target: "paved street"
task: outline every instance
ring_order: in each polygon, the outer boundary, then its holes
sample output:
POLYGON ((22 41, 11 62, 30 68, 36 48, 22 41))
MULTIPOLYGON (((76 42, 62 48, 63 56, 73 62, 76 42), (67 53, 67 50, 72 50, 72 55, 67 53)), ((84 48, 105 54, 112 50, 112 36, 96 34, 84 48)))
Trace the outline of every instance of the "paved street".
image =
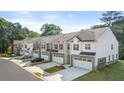
POLYGON ((20 67, 10 61, 2 59, 0 59, 0 81, 38 81, 42 80, 38 78, 33 75, 20 67))

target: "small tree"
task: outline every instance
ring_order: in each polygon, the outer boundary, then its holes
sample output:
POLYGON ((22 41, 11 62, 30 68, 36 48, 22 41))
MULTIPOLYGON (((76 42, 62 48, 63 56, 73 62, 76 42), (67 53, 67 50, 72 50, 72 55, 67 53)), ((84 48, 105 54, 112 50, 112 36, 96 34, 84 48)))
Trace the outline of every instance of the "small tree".
POLYGON ((41 28, 40 31, 42 31, 42 35, 40 36, 44 36, 53 35, 60 34, 62 30, 59 26, 53 24, 49 24, 48 23, 44 24, 41 28))

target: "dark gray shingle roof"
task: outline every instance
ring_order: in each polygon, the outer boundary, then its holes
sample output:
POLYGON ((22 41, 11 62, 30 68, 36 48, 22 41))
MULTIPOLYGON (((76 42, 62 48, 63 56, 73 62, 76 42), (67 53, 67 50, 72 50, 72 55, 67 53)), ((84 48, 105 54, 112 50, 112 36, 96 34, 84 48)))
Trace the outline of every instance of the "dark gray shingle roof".
POLYGON ((85 30, 81 31, 77 36, 77 38, 78 38, 82 41, 89 41, 87 40, 92 41, 96 40, 107 30, 111 28, 106 27, 104 28, 93 29, 85 30))
MULTIPOLYGON (((29 39, 33 42, 35 41, 39 41, 39 39, 41 43, 45 43, 58 42, 64 42, 70 40, 75 37, 77 37, 79 40, 84 41, 94 41, 98 39, 106 30, 111 29, 109 27, 105 27, 105 28, 92 29, 80 31, 74 32, 63 34, 48 36, 46 36, 34 38, 29 39)), ((16 44, 18 41, 15 41, 16 44)))

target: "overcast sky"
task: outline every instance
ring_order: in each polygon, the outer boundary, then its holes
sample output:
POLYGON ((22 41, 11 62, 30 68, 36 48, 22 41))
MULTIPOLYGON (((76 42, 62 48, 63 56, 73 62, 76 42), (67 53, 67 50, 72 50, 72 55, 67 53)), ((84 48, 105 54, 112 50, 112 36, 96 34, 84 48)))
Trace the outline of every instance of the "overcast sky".
POLYGON ((63 33, 73 32, 75 31, 79 31, 81 29, 85 29, 89 28, 94 25, 101 24, 101 21, 98 19, 102 17, 102 13, 104 12, 96 11, 89 11, 85 12, 87 11, 81 11, 83 12, 79 11, 80 12, 75 11, 75 12, 70 11, 62 12, 64 11, 58 12, 53 11, 55 12, 50 11, 45 12, 45 10, 43 13, 43 11, 21 12, 20 11, 14 12, 15 11, 9 12, 11 11, 7 12, 1 11, 0 13, 0 17, 2 17, 9 21, 14 22, 19 22, 24 28, 24 26, 29 28, 31 30, 35 31, 40 32, 40 29, 44 23, 51 23, 55 24, 59 26, 63 29, 63 33))

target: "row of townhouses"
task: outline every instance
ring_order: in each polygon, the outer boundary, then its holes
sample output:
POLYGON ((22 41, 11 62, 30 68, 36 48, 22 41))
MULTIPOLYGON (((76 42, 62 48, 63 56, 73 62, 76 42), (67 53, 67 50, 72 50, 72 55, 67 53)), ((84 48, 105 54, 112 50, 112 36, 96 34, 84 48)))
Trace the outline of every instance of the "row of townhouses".
POLYGON ((81 31, 64 34, 54 35, 50 36, 46 36, 35 38, 28 38, 19 41, 17 40, 14 41, 14 50, 15 54, 29 55, 35 58, 39 57, 43 58, 46 62, 57 62, 61 64, 69 64, 72 66, 94 70, 100 69, 100 68, 110 64, 118 60, 118 42, 112 31, 109 27, 104 27, 106 28, 93 29, 85 30, 81 30, 81 31))

